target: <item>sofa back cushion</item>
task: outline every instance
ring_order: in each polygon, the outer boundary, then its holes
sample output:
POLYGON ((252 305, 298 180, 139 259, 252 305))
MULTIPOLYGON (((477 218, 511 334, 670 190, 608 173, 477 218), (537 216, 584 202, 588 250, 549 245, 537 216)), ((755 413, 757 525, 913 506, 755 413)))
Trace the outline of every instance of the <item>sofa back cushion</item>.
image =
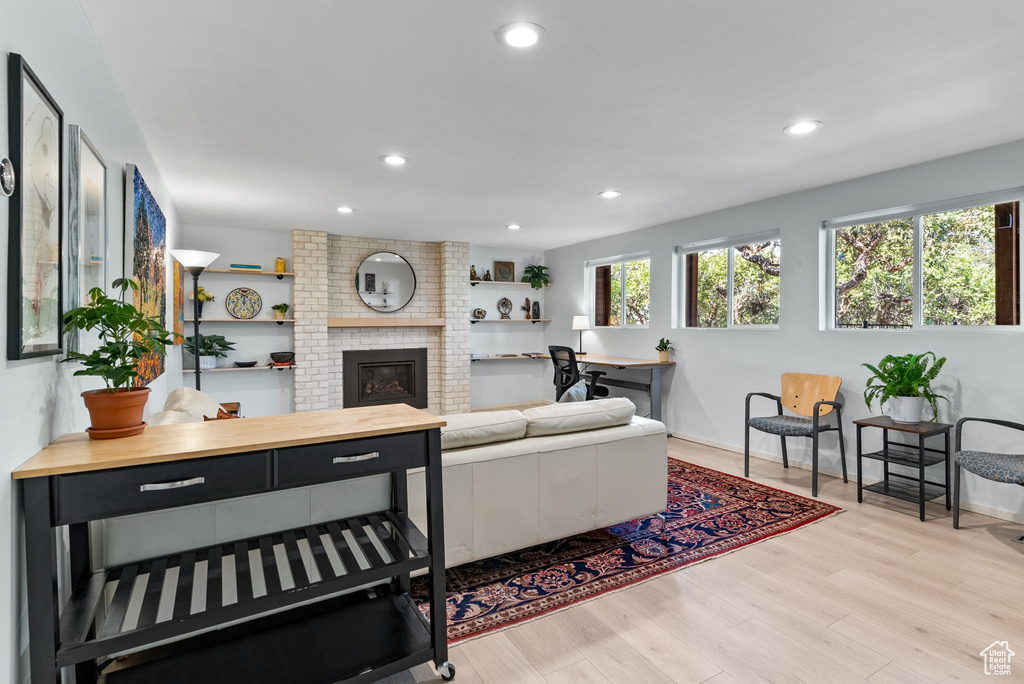
POLYGON ((526 435, 527 419, 521 412, 515 410, 458 414, 443 416, 447 423, 441 430, 441 450, 455 449, 521 439, 526 435))
POLYGON ((632 420, 635 412, 635 405, 627 398, 618 397, 591 401, 556 404, 528 409, 522 413, 527 418, 526 437, 553 435, 597 429, 627 424, 632 420))
POLYGON ((181 387, 170 392, 164 406, 164 411, 181 411, 190 415, 197 421, 201 421, 205 417, 214 418, 218 417, 218 411, 222 408, 220 404, 207 394, 189 387, 181 387))

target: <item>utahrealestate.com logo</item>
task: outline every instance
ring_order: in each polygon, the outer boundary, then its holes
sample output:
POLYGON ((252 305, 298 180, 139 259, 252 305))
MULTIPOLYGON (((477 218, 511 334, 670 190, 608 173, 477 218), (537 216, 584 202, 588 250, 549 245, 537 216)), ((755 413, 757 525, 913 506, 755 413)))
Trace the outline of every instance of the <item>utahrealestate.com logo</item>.
POLYGON ((1010 649, 1007 641, 996 641, 980 652, 984 662, 984 673, 987 675, 1004 675, 1009 676, 1011 673, 1011 658, 1016 654, 1010 649))

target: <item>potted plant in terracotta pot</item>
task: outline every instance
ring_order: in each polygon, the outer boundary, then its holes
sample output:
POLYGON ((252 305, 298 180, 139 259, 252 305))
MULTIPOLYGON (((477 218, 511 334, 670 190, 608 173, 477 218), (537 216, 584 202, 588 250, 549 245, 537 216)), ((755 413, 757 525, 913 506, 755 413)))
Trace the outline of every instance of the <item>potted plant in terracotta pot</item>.
POLYGON ((931 351, 921 354, 909 354, 902 356, 886 355, 876 367, 870 364, 862 364, 873 373, 867 382, 864 397, 869 409, 873 400, 878 399, 880 407, 882 403, 888 403, 889 415, 894 422, 911 424, 921 422, 924 402, 927 401, 933 412, 932 421, 938 417, 937 400, 947 398, 935 393, 931 387, 931 382, 937 377, 947 359, 938 357, 931 351))
POLYGON ((283 320, 287 312, 290 308, 289 304, 285 303, 279 303, 271 307, 274 313, 273 314, 275 320, 283 320))
POLYGON ((99 337, 99 347, 90 353, 70 352, 63 361, 79 361, 83 367, 75 372, 74 376, 97 376, 104 380, 107 388, 83 392, 82 396, 90 414, 91 426, 87 431, 92 439, 104 439, 130 436, 141 433, 145 428, 142 417, 151 389, 147 387, 132 387, 141 359, 151 352, 163 353, 166 345, 173 343, 174 334, 166 330, 155 317, 148 317, 123 299, 126 291, 139 289, 134 281, 122 278, 113 281, 113 288, 120 291, 119 299, 110 299, 99 287, 89 290, 89 305, 69 310, 63 317, 65 333, 72 330, 95 331, 99 337))
POLYGON ((671 341, 666 338, 661 338, 656 348, 659 354, 659 361, 662 363, 668 363, 670 360, 672 350, 674 349, 671 345, 671 341))
MULTIPOLYGON (((227 341, 223 335, 200 335, 198 362, 200 370, 210 370, 216 368, 217 357, 226 358, 226 351, 234 351, 234 343, 227 341)), ((187 336, 184 345, 186 352, 196 355, 193 336, 187 336)))

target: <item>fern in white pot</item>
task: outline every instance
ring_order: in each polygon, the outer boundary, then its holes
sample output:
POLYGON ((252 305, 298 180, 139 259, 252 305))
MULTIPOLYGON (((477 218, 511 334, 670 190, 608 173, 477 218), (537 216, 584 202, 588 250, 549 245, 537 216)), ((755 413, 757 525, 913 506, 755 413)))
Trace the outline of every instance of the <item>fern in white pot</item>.
POLYGON ((931 351, 920 354, 909 354, 902 356, 886 355, 878 365, 862 364, 873 373, 867 382, 864 397, 868 407, 877 399, 881 409, 882 403, 888 403, 889 414, 894 422, 911 424, 921 422, 924 404, 926 400, 933 411, 932 421, 938 417, 937 400, 947 398, 932 391, 931 383, 937 376, 946 362, 946 357, 939 358, 931 351))

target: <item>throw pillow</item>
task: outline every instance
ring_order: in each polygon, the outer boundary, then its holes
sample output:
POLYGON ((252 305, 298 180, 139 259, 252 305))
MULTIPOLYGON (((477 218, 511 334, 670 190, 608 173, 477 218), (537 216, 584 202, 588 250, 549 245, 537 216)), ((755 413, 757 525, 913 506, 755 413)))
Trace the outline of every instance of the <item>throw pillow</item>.
POLYGON ((219 408, 217 412, 217 416, 213 418, 204 415, 204 422, 220 420, 229 419, 237 419, 240 417, 231 414, 226 411, 222 408, 219 408))
POLYGON ((581 402, 587 400, 587 386, 585 380, 580 380, 565 391, 559 401, 559 403, 581 402))

